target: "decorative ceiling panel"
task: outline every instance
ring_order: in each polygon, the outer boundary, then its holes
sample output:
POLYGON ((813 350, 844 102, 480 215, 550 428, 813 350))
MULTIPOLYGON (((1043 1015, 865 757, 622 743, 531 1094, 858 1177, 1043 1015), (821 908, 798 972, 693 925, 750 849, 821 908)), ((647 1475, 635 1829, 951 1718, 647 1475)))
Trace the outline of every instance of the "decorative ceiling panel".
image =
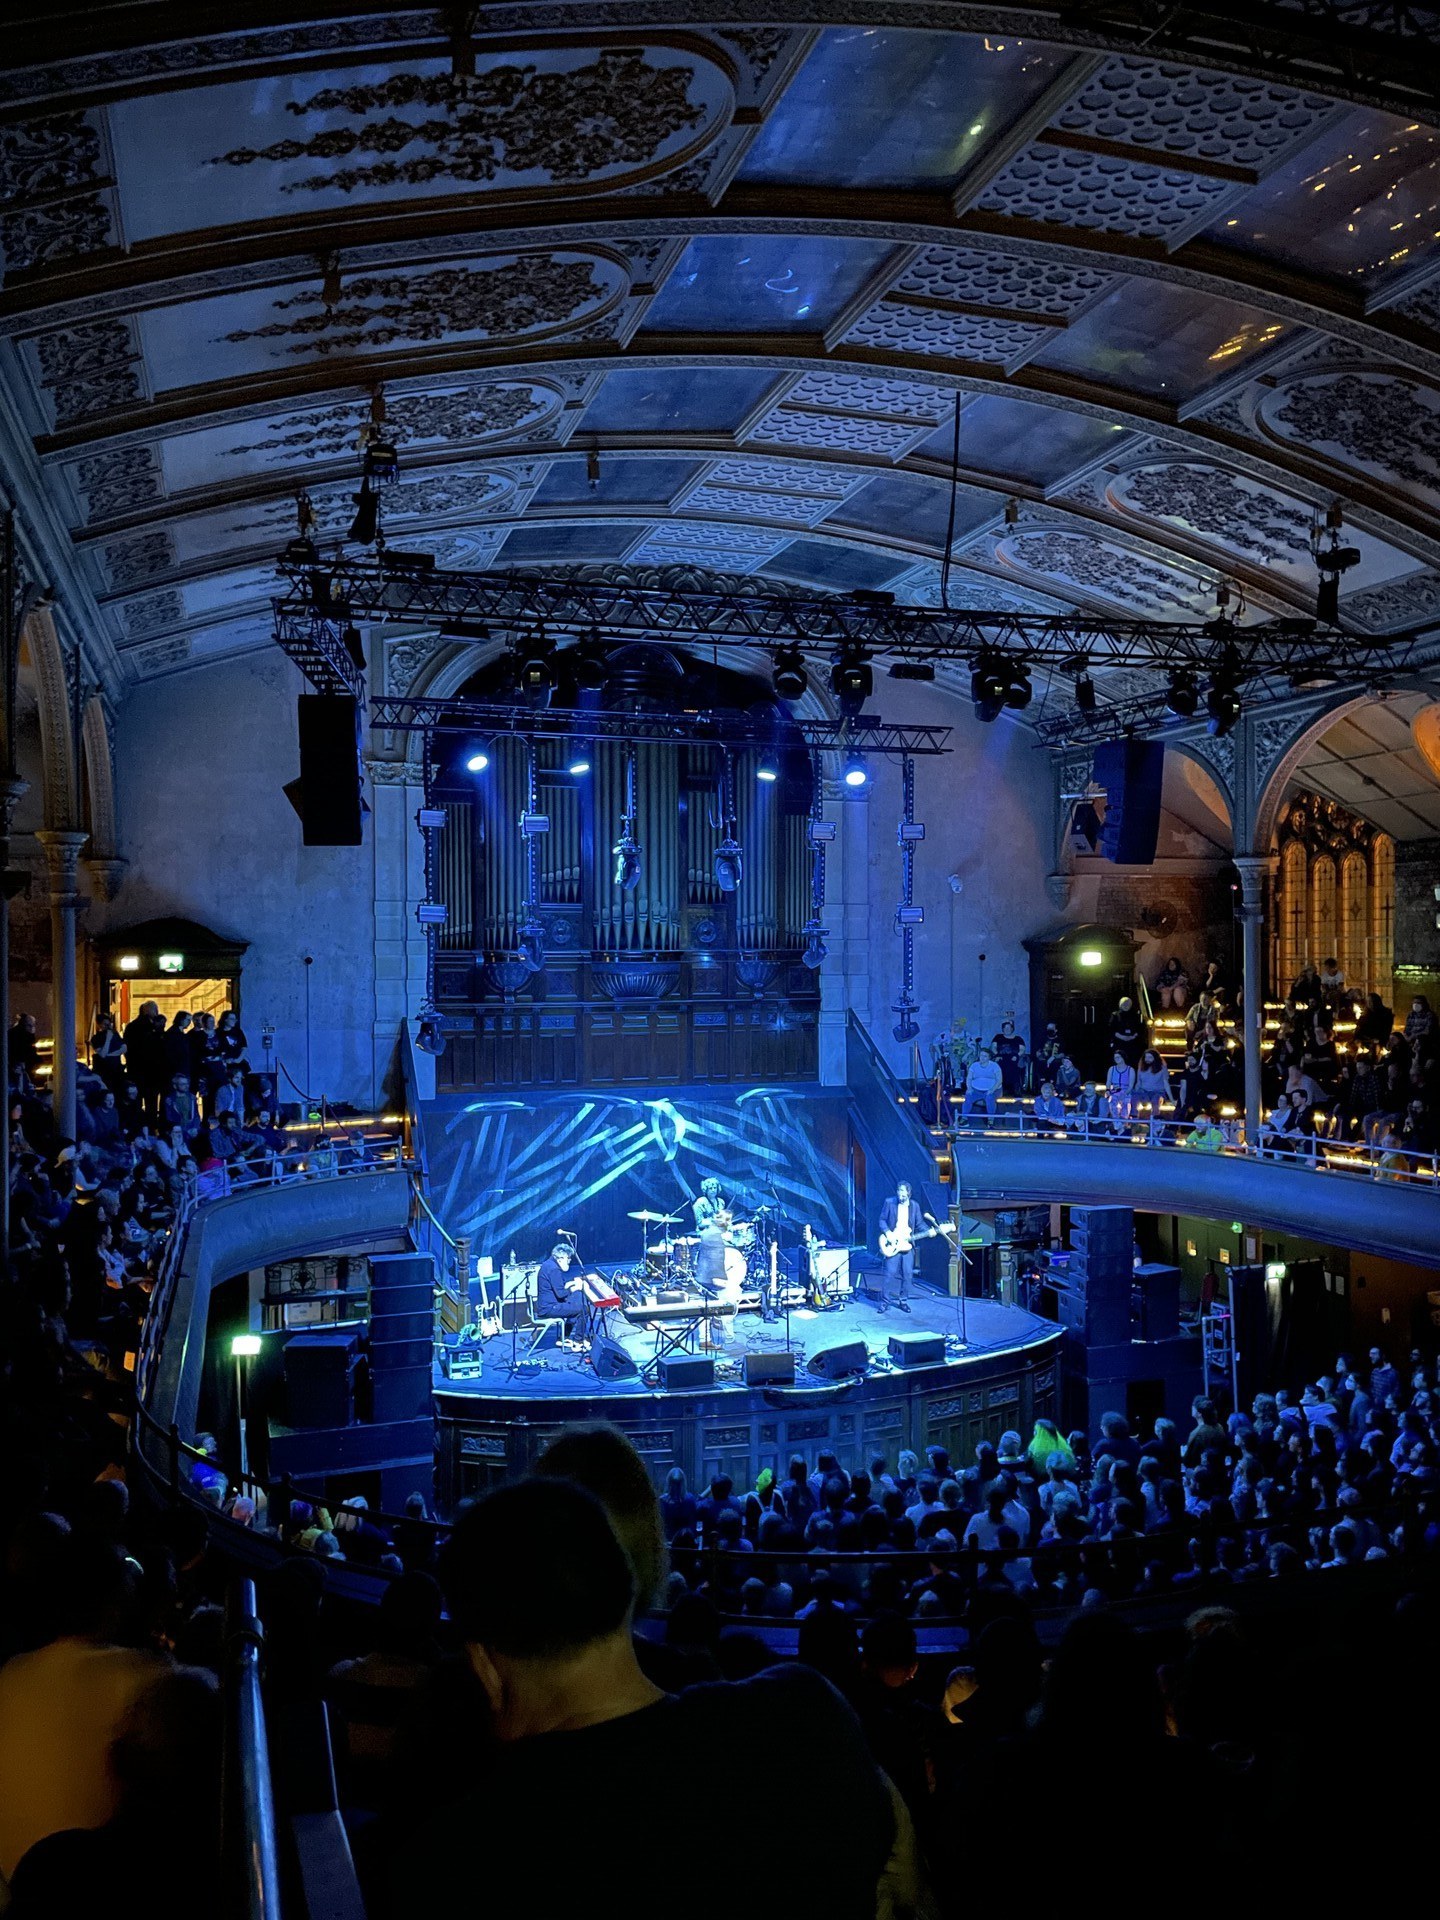
POLYGON ((775 387, 779 377, 774 371, 696 367, 620 369, 610 372, 583 415, 580 430, 583 435, 654 432, 728 433, 737 431, 767 393, 775 387))
POLYGON ((482 56, 473 76, 455 76, 448 61, 410 61, 274 76, 261 88, 246 80, 134 98, 108 108, 125 229, 132 242, 149 241, 182 229, 219 228, 346 207, 356 201, 429 200, 477 191, 540 194, 576 187, 603 192, 682 164, 728 127, 735 103, 731 77, 692 45, 598 49, 551 43, 516 54, 482 56))
MULTIPOLYGON (((1147 557, 1119 540, 1097 537, 1093 532, 1041 524, 1012 531, 993 541, 993 559, 1000 565, 1037 582, 1050 581, 1061 593, 1068 589, 1085 598, 1102 600, 1131 613, 1143 613, 1179 620, 1207 617, 1214 612, 1214 575, 1203 576, 1147 557)), ((984 550, 978 544, 970 549, 973 554, 984 550)))
POLYGON ((775 409, 758 421, 746 438, 756 441, 828 451, 861 453, 893 460, 899 458, 929 431, 929 426, 796 409, 786 405, 775 409))
POLYGON ((907 570, 909 562, 900 557, 883 555, 852 545, 803 540, 792 541, 758 569, 761 574, 814 583, 830 591, 843 593, 859 590, 882 590, 907 570))
POLYGON ((887 298, 853 323, 843 337, 845 343, 877 350, 1013 367, 1028 359, 1049 339, 1051 328, 1009 320, 965 315, 957 312, 915 307, 887 298))
POLYGON ((6 276, 44 268, 119 245, 119 238, 112 170, 100 114, 67 112, 0 126, 0 262, 6 276))
POLYGON ((1066 330, 1049 335, 1034 358, 1043 366, 1070 371, 1116 388, 1181 403, 1231 375, 1260 354, 1276 349, 1291 336, 1282 322, 1233 301, 1201 295, 1152 280, 1124 281, 1066 330))
POLYGON ((1234 182, 1152 165, 1114 155, 1057 147, 1039 140, 1018 156, 986 189, 977 204, 982 210, 1019 220, 1162 240, 1174 248, 1209 221, 1236 192, 1234 182))
POLYGON ((1097 269, 1055 261, 959 247, 929 246, 919 251, 906 265, 890 289, 895 294, 913 294, 962 306, 1004 310, 1068 321, 1084 310, 1114 285, 1113 276, 1097 269))
MULTIPOLYGON (((986 472, 1027 485, 1046 488, 1123 442, 1125 427, 998 393, 982 392, 967 400, 961 415, 959 459, 964 470, 986 472)), ((939 461, 949 470, 954 443, 952 423, 946 422, 914 450, 917 457, 939 461)))
POLYGON ((886 242, 864 239, 807 235, 742 235, 716 234, 694 239, 688 245, 646 312, 640 346, 648 333, 663 332, 823 332, 882 267, 892 250, 886 242))
POLYGON ((1433 505, 1440 505, 1440 392, 1418 383, 1383 373, 1339 371, 1283 380, 1260 398, 1253 415, 1262 432, 1279 442, 1299 446, 1343 468, 1375 477, 1433 505))
POLYGON ((1137 57, 1112 57, 1057 114, 1051 125, 1066 131, 1193 160, 1262 171, 1278 163, 1299 144, 1313 137, 1335 111, 1330 99, 1215 71, 1190 69, 1137 57))
POLYGON ((671 520, 653 527, 630 557, 645 564, 692 563, 745 572, 771 556, 789 537, 756 527, 671 520))

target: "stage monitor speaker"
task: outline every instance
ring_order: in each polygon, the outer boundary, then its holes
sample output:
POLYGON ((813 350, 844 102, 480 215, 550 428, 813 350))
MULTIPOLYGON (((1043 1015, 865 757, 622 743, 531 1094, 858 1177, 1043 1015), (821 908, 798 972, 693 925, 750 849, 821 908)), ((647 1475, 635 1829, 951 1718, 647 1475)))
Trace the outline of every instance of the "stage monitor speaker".
POLYGON ((529 1299, 522 1295, 502 1299, 500 1306, 500 1324, 503 1331, 511 1331, 532 1325, 529 1299))
POLYGON ((1132 738, 1099 743, 1094 752, 1093 779, 1106 790, 1106 811, 1100 841, 1102 855, 1113 863, 1147 865, 1154 861, 1158 840, 1165 751, 1163 742, 1132 738))
POLYGON ((353 696, 337 694, 303 694, 297 700, 300 764, 300 808, 303 843, 308 846, 359 846, 362 842, 361 769, 357 702, 353 696))
POLYGON ((810 1374, 833 1380, 866 1373, 869 1363, 868 1350, 864 1339, 853 1339, 816 1352, 807 1364, 810 1374))
POLYGON ((710 1388, 715 1385, 715 1362, 713 1356, 681 1354, 662 1357, 657 1364, 660 1386, 665 1390, 710 1388))
POLYGON ((590 1361, 597 1380, 610 1381, 635 1378, 639 1371, 638 1365, 627 1350, 607 1335, 597 1333, 591 1342, 590 1361))
POLYGON ((898 1366, 907 1367, 941 1364, 945 1358, 945 1337, 941 1333, 917 1332, 891 1334, 888 1343, 889 1358, 898 1366))
POLYGON ((744 1377, 747 1386, 793 1383, 795 1376, 795 1356, 792 1351, 747 1353, 744 1360, 744 1377))

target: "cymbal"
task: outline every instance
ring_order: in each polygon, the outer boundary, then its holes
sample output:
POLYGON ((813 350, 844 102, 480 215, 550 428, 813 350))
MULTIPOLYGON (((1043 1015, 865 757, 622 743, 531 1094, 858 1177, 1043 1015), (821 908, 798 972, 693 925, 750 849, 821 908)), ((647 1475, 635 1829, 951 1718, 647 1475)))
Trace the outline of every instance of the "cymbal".
POLYGON ((671 1216, 649 1210, 630 1210, 627 1216, 632 1219, 650 1224, 673 1223, 678 1222, 683 1216, 671 1216))

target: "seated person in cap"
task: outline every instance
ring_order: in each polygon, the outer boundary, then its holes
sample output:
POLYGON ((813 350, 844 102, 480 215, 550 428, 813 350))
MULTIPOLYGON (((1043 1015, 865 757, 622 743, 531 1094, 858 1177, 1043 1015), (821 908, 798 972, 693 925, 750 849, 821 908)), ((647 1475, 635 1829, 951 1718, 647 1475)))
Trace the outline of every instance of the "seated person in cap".
POLYGON ((564 1241, 555 1243, 550 1256, 539 1266, 536 1283, 536 1319, 564 1320, 563 1338, 576 1341, 583 1334, 586 1304, 583 1292, 583 1282, 573 1248, 564 1241))

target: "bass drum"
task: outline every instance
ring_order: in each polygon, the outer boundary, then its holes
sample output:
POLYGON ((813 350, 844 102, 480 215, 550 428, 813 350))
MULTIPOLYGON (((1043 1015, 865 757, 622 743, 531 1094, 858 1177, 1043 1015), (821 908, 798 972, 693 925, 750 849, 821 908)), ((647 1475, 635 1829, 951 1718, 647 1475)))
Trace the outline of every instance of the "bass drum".
POLYGON ((724 1280, 716 1287, 717 1302, 729 1312, 737 1310, 747 1271, 747 1260, 737 1247, 728 1247, 725 1252, 725 1269, 724 1280))
POLYGON ((744 1255, 748 1256, 753 1250, 755 1242, 755 1226, 753 1221, 737 1221, 731 1228, 727 1237, 730 1245, 737 1249, 744 1255))

